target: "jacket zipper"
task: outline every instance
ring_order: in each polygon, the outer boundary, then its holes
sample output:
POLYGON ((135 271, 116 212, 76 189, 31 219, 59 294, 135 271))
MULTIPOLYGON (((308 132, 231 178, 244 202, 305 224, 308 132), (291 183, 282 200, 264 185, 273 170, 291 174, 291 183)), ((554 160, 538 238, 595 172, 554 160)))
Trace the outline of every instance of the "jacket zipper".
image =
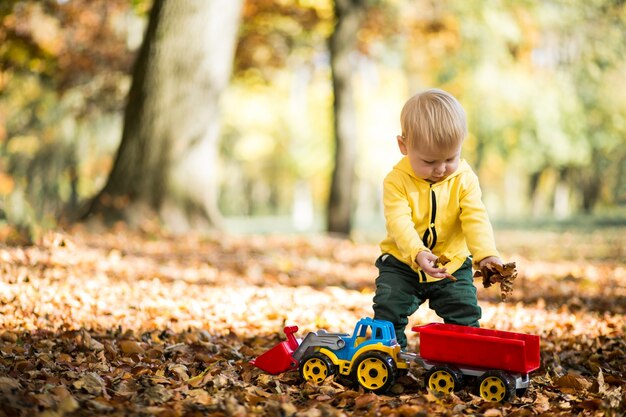
MULTIPOLYGON (((437 209, 437 205, 436 196, 432 184, 429 185, 430 195, 430 215, 429 224, 423 236, 422 240, 427 247, 431 250, 434 248, 437 242, 437 233, 435 227, 435 222, 437 209)), ((427 281, 426 276, 421 270, 420 273, 422 281, 427 281)))
POLYGON ((423 236, 423 241, 426 246, 431 250, 434 248, 437 242, 437 235, 435 227, 435 222, 437 209, 437 205, 436 196, 431 183, 430 188, 430 218, 428 227, 425 232, 423 236))

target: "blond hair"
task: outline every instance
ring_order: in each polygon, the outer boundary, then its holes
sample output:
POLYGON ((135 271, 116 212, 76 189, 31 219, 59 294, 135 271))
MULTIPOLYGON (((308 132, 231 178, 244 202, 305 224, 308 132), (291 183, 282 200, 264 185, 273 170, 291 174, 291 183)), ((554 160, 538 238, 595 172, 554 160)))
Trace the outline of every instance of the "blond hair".
POLYGON ((465 112, 461 105, 451 94, 439 89, 428 89, 413 96, 406 102, 401 112, 401 121, 402 135, 407 146, 424 146, 429 149, 436 148, 448 149, 459 145, 464 139, 467 134, 467 126, 465 112))

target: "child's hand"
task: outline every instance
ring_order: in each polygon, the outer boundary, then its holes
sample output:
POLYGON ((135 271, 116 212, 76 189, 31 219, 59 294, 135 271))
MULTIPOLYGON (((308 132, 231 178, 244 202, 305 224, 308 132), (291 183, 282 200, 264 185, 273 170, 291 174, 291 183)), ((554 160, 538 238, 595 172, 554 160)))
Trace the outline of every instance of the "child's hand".
POLYGON ((438 257, 432 253, 425 250, 418 253, 416 257, 416 261, 425 273, 435 278, 448 278, 455 279, 452 275, 446 272, 446 268, 438 268, 437 265, 438 257))
POLYGON ((499 258, 494 256, 490 256, 481 260, 479 263, 479 267, 481 268, 487 266, 485 265, 494 264, 502 266, 504 264, 503 263, 499 258))
POLYGON ((501 289, 501 297, 503 301, 513 292, 513 282, 518 275, 515 262, 511 262, 504 265, 498 257, 489 257, 482 260, 478 263, 479 269, 475 271, 474 278, 482 278, 483 286, 487 288, 496 283, 500 283, 501 289))

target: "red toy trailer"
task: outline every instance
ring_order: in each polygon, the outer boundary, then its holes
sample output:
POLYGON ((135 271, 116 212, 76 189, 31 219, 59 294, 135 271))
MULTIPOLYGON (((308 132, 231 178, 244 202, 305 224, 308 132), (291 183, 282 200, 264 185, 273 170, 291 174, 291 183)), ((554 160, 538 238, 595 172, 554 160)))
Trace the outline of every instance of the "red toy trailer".
POLYGON ((528 373, 540 367, 539 337, 534 335, 437 323, 413 327, 412 330, 420 334, 420 354, 402 352, 396 340, 393 325, 389 322, 365 318, 358 321, 352 336, 341 333, 328 333, 323 330, 308 333, 304 340, 295 339, 296 326, 284 328, 288 338, 250 363, 269 373, 276 374, 299 368, 302 379, 318 383, 330 375, 337 374, 348 376, 367 390, 379 393, 384 392, 392 386, 399 371, 407 369, 412 362, 417 362, 428 371, 425 377, 426 386, 433 391, 448 393, 461 388, 466 377, 476 378, 476 390, 481 397, 489 401, 509 401, 516 395, 523 396, 530 382, 528 373))
POLYGON ((529 385, 529 372, 540 368, 540 357, 539 336, 519 333, 438 323, 432 323, 424 326, 416 326, 411 329, 420 334, 420 356, 416 355, 415 361, 420 363, 427 370, 426 383, 431 390, 448 393, 461 387, 463 376, 477 377, 476 387, 480 396, 488 401, 503 401, 512 399, 515 395, 522 396, 529 385))

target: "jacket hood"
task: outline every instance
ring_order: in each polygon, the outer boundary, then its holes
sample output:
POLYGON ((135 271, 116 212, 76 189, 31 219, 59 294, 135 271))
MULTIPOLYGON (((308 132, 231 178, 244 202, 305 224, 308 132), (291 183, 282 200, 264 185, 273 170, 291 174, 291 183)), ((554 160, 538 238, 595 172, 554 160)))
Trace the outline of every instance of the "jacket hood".
MULTIPOLYGON (((431 184, 430 182, 416 176, 410 164, 410 162, 407 156, 404 156, 394 167, 394 169, 405 173, 413 178, 426 184, 431 184)), ((458 175, 471 170, 471 168, 465 159, 460 158, 458 169, 440 183, 442 183, 450 180, 458 175)))

